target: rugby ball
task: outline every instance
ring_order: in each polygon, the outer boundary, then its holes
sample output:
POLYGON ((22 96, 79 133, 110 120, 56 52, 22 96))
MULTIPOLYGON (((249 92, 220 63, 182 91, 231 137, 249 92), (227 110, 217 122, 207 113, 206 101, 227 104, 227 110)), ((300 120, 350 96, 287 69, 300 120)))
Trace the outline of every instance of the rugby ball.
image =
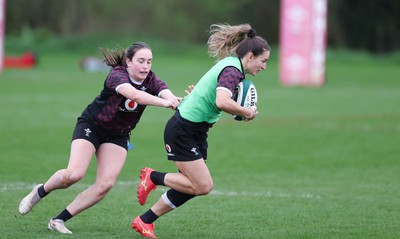
MULTIPOLYGON (((232 97, 233 100, 235 101, 241 106, 246 108, 250 108, 252 106, 257 105, 257 93, 255 85, 250 80, 244 79, 237 85, 237 86, 232 97)), ((239 115, 232 115, 234 119, 239 121, 243 120, 243 116, 239 115)))

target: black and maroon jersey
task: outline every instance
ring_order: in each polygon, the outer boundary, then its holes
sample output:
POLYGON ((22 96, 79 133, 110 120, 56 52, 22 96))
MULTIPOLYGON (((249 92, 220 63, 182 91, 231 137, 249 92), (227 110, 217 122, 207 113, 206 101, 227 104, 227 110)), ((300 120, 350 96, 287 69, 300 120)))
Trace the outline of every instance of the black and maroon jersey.
POLYGON ((167 84, 160 79, 151 71, 149 73, 146 79, 139 85, 138 85, 131 81, 128 73, 125 67, 117 66, 112 69, 104 82, 104 87, 100 94, 93 101, 83 112, 81 117, 82 117, 108 130, 120 133, 128 133, 135 128, 142 114, 146 107, 145 105, 140 105, 133 101, 124 97, 116 92, 116 89, 119 85, 128 83, 137 89, 144 91, 152 95, 158 96, 162 90, 168 89, 167 84))
POLYGON ((223 87, 229 89, 232 93, 233 94, 236 87, 239 83, 239 82, 245 78, 244 74, 239 71, 240 70, 233 66, 228 66, 224 68, 218 77, 218 86, 216 87, 223 87))

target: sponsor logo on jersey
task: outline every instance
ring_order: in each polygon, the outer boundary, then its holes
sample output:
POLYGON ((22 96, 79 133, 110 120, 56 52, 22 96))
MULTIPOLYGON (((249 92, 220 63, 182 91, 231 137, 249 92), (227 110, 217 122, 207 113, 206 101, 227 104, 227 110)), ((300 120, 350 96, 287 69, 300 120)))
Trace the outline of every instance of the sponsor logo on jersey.
POLYGON ((138 104, 138 103, 129 99, 128 98, 125 102, 125 107, 126 111, 130 111, 131 112, 135 110, 137 108, 138 104))

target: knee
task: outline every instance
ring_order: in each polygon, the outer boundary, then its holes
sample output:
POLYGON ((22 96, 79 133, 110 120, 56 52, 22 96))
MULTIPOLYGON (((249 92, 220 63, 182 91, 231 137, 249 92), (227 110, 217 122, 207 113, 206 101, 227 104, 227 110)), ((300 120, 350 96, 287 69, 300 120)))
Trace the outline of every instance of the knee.
POLYGON ((60 177, 61 184, 62 184, 64 188, 67 188, 82 179, 84 175, 82 174, 77 173, 67 169, 62 169, 64 170, 60 170, 58 173, 60 177))
POLYGON ((213 181, 211 180, 212 181, 205 182, 203 183, 195 189, 195 195, 199 196, 203 195, 207 195, 208 194, 212 191, 213 187, 213 181))
POLYGON ((96 183, 97 184, 98 192, 100 196, 105 196, 113 187, 115 182, 113 181, 102 181, 104 182, 96 183))

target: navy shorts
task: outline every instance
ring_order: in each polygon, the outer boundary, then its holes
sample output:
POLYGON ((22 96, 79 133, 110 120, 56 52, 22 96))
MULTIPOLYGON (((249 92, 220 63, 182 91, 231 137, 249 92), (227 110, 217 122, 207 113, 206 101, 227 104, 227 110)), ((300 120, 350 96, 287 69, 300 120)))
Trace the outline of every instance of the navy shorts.
POLYGON ((177 111, 170 119, 167 123, 164 132, 164 137, 165 147, 168 156, 168 160, 177 161, 192 161, 197 160, 203 158, 205 161, 207 158, 207 153, 208 145, 207 141, 208 131, 212 124, 206 123, 207 122, 196 123, 189 121, 185 119, 180 116, 179 111, 177 111))
POLYGON ((130 133, 123 133, 123 134, 110 131, 103 128, 92 123, 81 117, 79 117, 73 133, 72 140, 79 139, 84 139, 92 143, 97 151, 101 144, 106 143, 112 143, 120 146, 127 150, 128 150, 128 146, 130 141, 130 133))

